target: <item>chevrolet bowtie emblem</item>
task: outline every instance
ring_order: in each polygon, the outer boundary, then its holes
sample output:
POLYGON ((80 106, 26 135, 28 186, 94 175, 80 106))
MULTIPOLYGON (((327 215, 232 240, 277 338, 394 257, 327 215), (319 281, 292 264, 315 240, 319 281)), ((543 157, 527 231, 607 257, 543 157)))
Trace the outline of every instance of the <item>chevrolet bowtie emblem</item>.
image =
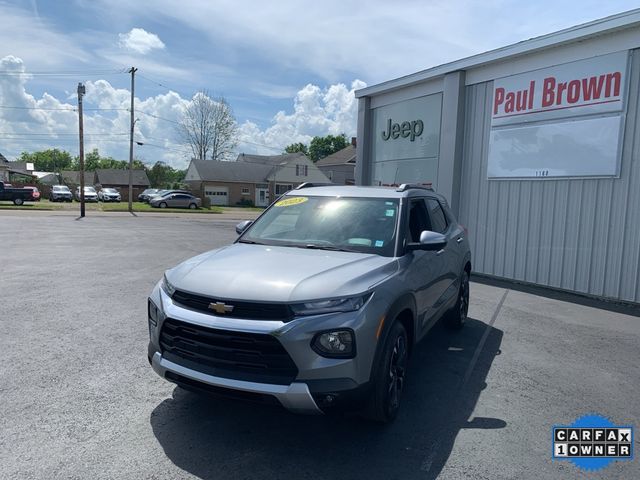
POLYGON ((224 304, 226 303, 221 302, 217 302, 213 303, 213 302, 209 304, 208 308, 211 310, 215 311, 216 313, 224 315, 225 313, 229 313, 233 311, 234 307, 235 306, 224 304))

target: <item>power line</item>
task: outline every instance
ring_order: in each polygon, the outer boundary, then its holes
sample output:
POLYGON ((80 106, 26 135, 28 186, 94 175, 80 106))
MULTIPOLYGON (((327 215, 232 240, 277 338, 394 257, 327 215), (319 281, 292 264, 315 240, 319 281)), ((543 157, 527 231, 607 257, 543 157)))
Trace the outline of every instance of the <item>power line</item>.
POLYGON ((157 119, 166 121, 174 124, 178 124, 179 125, 180 123, 174 120, 169 119, 158 116, 157 115, 146 112, 145 111, 137 110, 137 113, 141 113, 157 119))
MULTIPOLYGON (((66 133, 46 132, 38 133, 30 132, 26 133, 10 132, 0 132, 0 135, 21 136, 56 136, 60 135, 65 136, 76 136, 76 133, 66 133)), ((85 135, 100 136, 115 136, 128 135, 128 133, 101 133, 95 132, 97 133, 85 133, 85 135)))
MULTIPOLYGON (((1 110, 2 109, 31 110, 54 111, 65 111, 76 112, 78 107, 65 108, 43 107, 34 107, 14 106, 0 105, 1 110)), ((82 110, 99 111, 130 111, 126 108, 85 108, 82 110)))
POLYGON ((118 75, 126 73, 126 69, 106 69, 104 70, 88 70, 84 71, 80 70, 72 71, 26 71, 22 72, 10 71, 0 71, 0 76, 67 76, 90 75, 118 75))

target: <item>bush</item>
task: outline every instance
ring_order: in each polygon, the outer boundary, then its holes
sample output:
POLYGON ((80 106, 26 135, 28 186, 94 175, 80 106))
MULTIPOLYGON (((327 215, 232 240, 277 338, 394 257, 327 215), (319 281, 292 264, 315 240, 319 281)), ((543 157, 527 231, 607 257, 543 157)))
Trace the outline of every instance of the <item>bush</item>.
POLYGON ((237 202, 236 201, 236 205, 242 207, 254 207, 254 203, 253 201, 249 199, 244 198, 237 202))

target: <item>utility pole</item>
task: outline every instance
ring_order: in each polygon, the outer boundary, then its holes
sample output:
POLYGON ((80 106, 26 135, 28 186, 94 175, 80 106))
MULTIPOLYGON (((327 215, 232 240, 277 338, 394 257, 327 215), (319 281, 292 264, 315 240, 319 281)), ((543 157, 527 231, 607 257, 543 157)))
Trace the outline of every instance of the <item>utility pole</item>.
POLYGON ((85 217, 84 181, 84 152, 83 129, 83 107, 82 98, 85 93, 85 87, 82 83, 78 83, 77 91, 78 99, 79 127, 79 155, 80 173, 79 171, 80 179, 80 217, 85 217))
POLYGON ((130 111, 131 115, 130 120, 130 140, 129 163, 129 181, 128 202, 128 206, 129 212, 133 214, 132 200, 133 194, 133 141, 135 120, 134 119, 134 83, 135 73, 138 69, 132 66, 128 73, 131 73, 131 104, 130 111))

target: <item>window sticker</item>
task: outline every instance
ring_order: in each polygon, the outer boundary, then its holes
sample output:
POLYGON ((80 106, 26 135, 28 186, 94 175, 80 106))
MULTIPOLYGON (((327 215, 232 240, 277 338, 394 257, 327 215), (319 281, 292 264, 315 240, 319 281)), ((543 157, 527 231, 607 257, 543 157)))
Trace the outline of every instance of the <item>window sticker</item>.
POLYGON ((303 203, 308 201, 308 197, 289 197, 291 198, 284 199, 279 201, 275 203, 275 207, 284 207, 296 205, 303 203))
POLYGON ((395 214, 395 210, 393 209, 387 209, 386 212, 386 216, 389 217, 393 217, 395 214))
POLYGON ((382 240, 376 240, 375 243, 375 247, 382 247, 384 243, 382 240))

